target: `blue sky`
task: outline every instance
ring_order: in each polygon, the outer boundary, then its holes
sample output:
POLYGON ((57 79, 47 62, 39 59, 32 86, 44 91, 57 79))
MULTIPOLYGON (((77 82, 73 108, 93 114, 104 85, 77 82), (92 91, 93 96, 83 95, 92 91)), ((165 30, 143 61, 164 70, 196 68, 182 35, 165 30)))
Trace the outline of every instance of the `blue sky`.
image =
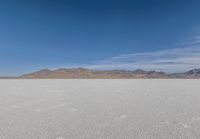
POLYGON ((98 69, 125 69, 132 70, 140 68, 147 70, 160 70, 168 72, 178 72, 187 70, 193 68, 200 68, 200 7, 200 1, 196 0, 0 0, 0 76, 15 75, 19 75, 25 72, 29 72, 43 68, 47 68, 54 69, 54 68, 77 67, 82 66, 82 67, 98 69))

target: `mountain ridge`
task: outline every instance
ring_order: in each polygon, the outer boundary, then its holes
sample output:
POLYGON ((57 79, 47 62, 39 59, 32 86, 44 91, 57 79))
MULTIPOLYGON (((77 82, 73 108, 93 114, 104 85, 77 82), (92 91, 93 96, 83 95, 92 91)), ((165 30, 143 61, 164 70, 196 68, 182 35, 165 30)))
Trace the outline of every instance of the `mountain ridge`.
POLYGON ((107 79, 105 78, 112 79, 125 79, 144 78, 200 78, 200 69, 194 69, 181 73, 174 73, 170 74, 160 71, 147 71, 139 69, 133 71, 129 70, 99 70, 89 69, 78 67, 80 68, 61 68, 53 70, 45 69, 44 69, 34 72, 26 74, 24 74, 16 78, 25 79, 50 79, 88 79, 86 78, 93 79, 107 79))

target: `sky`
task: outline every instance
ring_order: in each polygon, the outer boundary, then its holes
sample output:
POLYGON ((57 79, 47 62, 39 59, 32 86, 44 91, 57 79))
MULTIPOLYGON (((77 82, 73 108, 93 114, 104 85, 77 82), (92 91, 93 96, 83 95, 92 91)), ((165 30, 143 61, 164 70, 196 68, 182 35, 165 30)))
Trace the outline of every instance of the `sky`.
POLYGON ((133 70, 137 69, 152 70, 170 72, 183 72, 193 68, 200 68, 200 0, 0 0, 0 76, 14 76, 45 68, 53 69, 60 68, 83 67, 87 68, 108 70, 113 69, 118 69, 133 70))

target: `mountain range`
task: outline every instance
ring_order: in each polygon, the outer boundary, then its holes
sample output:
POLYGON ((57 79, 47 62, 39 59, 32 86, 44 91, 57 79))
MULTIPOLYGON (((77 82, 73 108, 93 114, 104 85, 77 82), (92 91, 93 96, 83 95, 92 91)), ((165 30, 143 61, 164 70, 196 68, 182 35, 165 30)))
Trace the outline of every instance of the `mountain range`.
MULTIPOLYGON (((140 69, 132 71, 128 70, 96 70, 81 68, 74 68, 66 69, 62 68, 62 69, 51 70, 47 69, 42 69, 42 70, 31 73, 21 75, 21 76, 14 78, 25 79, 80 79, 88 79, 86 78, 93 79, 107 79, 105 78, 112 79, 123 79, 146 78, 200 78, 200 69, 193 69, 186 72, 180 73, 173 73, 171 74, 163 72, 151 71, 145 71, 140 69)), ((13 78, 11 77, 10 77, 8 78, 13 78)))

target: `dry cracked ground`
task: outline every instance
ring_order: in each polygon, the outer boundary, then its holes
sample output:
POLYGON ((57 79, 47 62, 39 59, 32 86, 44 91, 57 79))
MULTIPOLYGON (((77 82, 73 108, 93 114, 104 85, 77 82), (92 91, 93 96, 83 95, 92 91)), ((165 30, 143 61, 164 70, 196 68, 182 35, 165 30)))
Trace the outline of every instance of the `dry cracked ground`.
POLYGON ((123 79, 119 80, 105 79, 95 79, 57 80, 38 80, 0 80, 0 139, 133 139, 131 138, 140 139, 200 139, 200 80, 168 79, 123 79))

